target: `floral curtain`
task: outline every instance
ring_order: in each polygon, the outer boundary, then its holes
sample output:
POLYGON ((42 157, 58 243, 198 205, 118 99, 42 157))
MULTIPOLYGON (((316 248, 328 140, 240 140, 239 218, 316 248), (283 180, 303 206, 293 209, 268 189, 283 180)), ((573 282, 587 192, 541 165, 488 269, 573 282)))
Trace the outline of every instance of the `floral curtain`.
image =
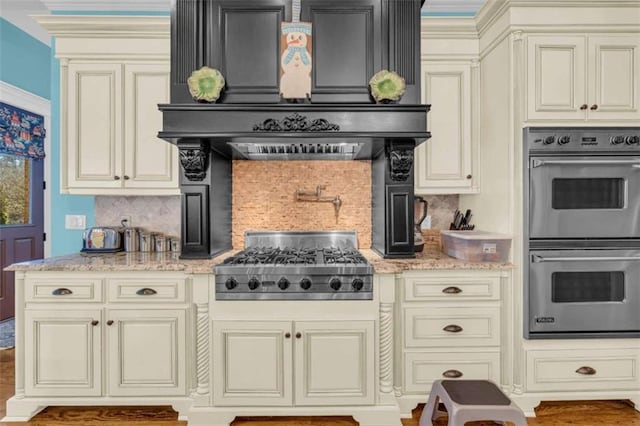
POLYGON ((5 103, 0 102, 0 154, 5 154, 14 155, 36 159, 41 159, 45 157, 44 146, 45 131, 44 124, 44 117, 39 115, 5 103))

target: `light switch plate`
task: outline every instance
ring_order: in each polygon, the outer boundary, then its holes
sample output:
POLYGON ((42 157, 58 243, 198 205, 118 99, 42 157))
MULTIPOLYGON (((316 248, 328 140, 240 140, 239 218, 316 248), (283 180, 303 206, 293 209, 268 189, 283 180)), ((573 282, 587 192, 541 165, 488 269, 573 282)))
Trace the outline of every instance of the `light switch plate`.
POLYGON ((65 215, 65 229, 85 230, 86 226, 86 215, 65 215))

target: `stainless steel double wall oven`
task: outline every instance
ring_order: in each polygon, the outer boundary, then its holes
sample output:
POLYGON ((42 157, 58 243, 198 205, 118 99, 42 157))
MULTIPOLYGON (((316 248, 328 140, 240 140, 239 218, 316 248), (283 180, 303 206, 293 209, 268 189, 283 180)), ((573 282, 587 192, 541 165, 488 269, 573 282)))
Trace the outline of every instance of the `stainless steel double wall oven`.
POLYGON ((529 338, 580 337, 627 337, 640 335, 640 128, 525 128, 524 137, 526 156, 524 189, 525 209, 525 336, 529 338))

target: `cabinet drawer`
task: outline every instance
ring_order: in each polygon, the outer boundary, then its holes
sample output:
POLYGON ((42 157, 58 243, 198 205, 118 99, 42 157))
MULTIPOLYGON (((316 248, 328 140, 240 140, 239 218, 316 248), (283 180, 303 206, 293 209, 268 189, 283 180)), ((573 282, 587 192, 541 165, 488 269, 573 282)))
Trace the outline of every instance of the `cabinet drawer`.
POLYGON ((496 352, 468 352, 460 353, 443 352, 439 353, 404 353, 405 366, 404 389, 406 393, 421 393, 426 395, 430 390, 433 382, 438 379, 449 379, 457 377, 463 379, 488 379, 500 384, 500 354, 496 352))
POLYGON ((185 298, 185 283, 183 279, 163 279, 147 278, 133 279, 128 278, 124 279, 107 279, 108 297, 109 302, 124 302, 147 303, 170 302, 184 302, 185 298))
POLYGON ((102 302, 102 279, 94 277, 70 276, 66 275, 59 278, 46 277, 48 278, 37 278, 39 277, 28 278, 25 283, 25 301, 30 302, 102 302))
POLYGON ((638 376, 638 371, 640 356, 640 349, 629 348, 627 349, 594 349, 586 351, 566 350, 534 350, 526 352, 527 372, 526 382, 528 391, 576 391, 599 390, 640 389, 640 380, 638 376))
POLYGON ((404 309, 405 348, 468 346, 496 346, 500 344, 500 307, 464 308, 448 308, 413 307, 404 309))
POLYGON ((445 274, 436 273, 425 275, 404 274, 404 301, 439 301, 450 300, 454 301, 467 300, 474 300, 483 301, 500 299, 500 277, 496 275, 486 276, 477 274, 471 275, 458 275, 453 272, 449 272, 445 274))

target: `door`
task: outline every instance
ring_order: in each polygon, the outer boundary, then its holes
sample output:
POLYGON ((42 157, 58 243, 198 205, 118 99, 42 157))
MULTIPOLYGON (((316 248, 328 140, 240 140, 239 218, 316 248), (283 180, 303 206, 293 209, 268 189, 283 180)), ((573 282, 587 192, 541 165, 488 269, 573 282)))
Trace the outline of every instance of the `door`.
POLYGON ((640 332, 640 250, 538 250, 531 252, 529 284, 529 328, 531 333, 544 332, 640 332))
POLYGON ((101 309, 81 310, 58 309, 56 310, 25 310, 25 366, 25 392, 27 396, 101 396, 101 360, 102 354, 101 309))
POLYGON ((312 102, 330 102, 334 103, 347 102, 372 103, 368 85, 372 75, 388 65, 382 63, 383 52, 382 39, 382 1, 376 0, 301 0, 301 21, 311 22, 313 27, 312 50, 312 102))
POLYGON ((590 120, 597 119, 622 120, 640 120, 640 36, 590 36, 588 44, 589 96, 589 107, 588 116, 590 120))
POLYGON ((213 355, 214 385, 213 393, 214 405, 227 406, 291 406, 293 402, 292 393, 292 346, 291 323, 283 321, 213 321, 213 355))
POLYGON ((70 63, 69 68, 68 86, 67 138, 68 156, 67 185, 69 189, 78 188, 120 188, 122 184, 122 83, 122 65, 105 63, 70 63))
POLYGON ((443 193, 470 192, 473 183, 471 142, 472 114, 471 101, 471 64, 438 64, 431 62, 423 62, 422 77, 423 103, 434 105, 428 121, 429 129, 433 136, 428 142, 416 147, 415 154, 416 161, 415 184, 416 193, 443 193))
POLYGON ((295 326, 295 369, 294 373, 295 387, 295 405, 300 406, 323 405, 368 405, 374 403, 374 321, 296 321, 295 326))
POLYGON ((7 154, 0 154, 0 321, 14 316, 14 273, 2 270, 7 266, 13 263, 43 258, 44 254, 43 177, 43 166, 44 160, 39 160, 7 154))
POLYGON ((185 311, 165 309, 161 310, 142 309, 128 310, 107 310, 106 320, 108 356, 109 396, 147 396, 186 395, 185 357, 185 311))
POLYGON ((529 166, 530 180, 530 238, 640 238, 640 222, 637 217, 640 210, 640 156, 586 156, 564 157, 541 156, 531 158, 529 166))
POLYGON ((529 120, 563 119, 578 120, 586 119, 587 100, 586 91, 586 36, 529 36, 527 41, 528 69, 527 109, 529 120))
POLYGON ((170 79, 168 62, 151 64, 125 64, 124 112, 125 116, 125 154, 124 159, 125 167, 123 175, 124 188, 143 188, 147 189, 156 188, 175 189, 179 194, 178 177, 178 160, 177 147, 159 139, 156 134, 162 127, 162 115, 158 108, 158 104, 169 102, 170 79))

